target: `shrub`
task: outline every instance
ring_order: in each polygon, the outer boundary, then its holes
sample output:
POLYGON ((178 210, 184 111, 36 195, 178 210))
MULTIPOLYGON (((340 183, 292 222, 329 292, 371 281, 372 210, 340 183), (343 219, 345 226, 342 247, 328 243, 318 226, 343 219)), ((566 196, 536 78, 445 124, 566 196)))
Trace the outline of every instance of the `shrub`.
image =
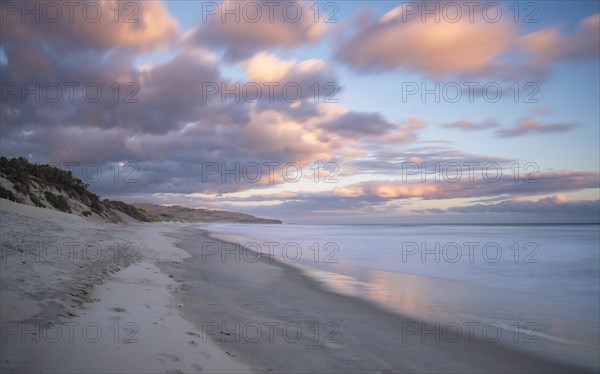
POLYGON ((27 196, 29 193, 28 186, 19 182, 15 182, 13 185, 13 186, 17 192, 21 193, 22 195, 27 196))
POLYGON ((7 200, 17 201, 17 197, 11 191, 7 189, 2 186, 0 186, 0 198, 9 199, 7 200))
POLYGON ((143 209, 139 209, 131 205, 125 203, 121 201, 114 201, 104 200, 105 204, 106 204, 112 208, 122 212, 139 221, 144 222, 153 222, 158 221, 157 217, 153 216, 149 214, 143 209))
POLYGON ((45 207, 45 205, 35 194, 30 192, 29 195, 30 198, 33 203, 38 207, 45 207))
POLYGON ((92 201, 90 205, 90 207, 91 211, 99 215, 101 215, 104 210, 104 207, 97 196, 95 195, 93 195, 92 201))
POLYGON ((71 212, 71 210, 66 199, 61 195, 56 195, 48 191, 45 191, 44 194, 46 198, 47 201, 55 208, 64 212, 72 213, 71 212))

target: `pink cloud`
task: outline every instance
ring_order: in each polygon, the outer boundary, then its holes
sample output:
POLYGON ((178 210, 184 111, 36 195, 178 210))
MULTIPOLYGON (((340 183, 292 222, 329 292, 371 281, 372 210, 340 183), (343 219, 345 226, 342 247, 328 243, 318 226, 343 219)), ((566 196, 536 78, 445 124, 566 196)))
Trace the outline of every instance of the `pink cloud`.
POLYGON ((420 17, 405 18, 400 5, 378 20, 364 24, 354 36, 341 45, 337 52, 339 58, 359 68, 380 68, 390 70, 403 66, 423 71, 432 76, 439 77, 452 73, 466 73, 484 69, 492 64, 494 60, 509 48, 511 41, 515 36, 515 31, 508 22, 469 22, 468 18, 462 18, 457 22, 450 22, 443 20, 439 22, 422 22, 420 17))
MULTIPOLYGON (((22 22, 20 11, 12 9, 4 15, 6 23, 3 19, 3 41, 11 45, 18 40, 23 40, 35 44, 48 44, 68 50, 83 48, 101 49, 120 48, 132 50, 139 52, 149 52, 158 48, 165 47, 175 40, 179 31, 178 21, 168 12, 166 5, 160 1, 131 1, 120 5, 119 12, 115 13, 115 1, 104 0, 93 2, 93 6, 84 8, 88 11, 81 11, 85 5, 76 1, 68 6, 59 1, 55 3, 60 9, 62 16, 55 22, 43 16, 40 22, 34 22, 32 17, 29 22, 22 22)), ((21 6, 17 1, 15 6, 21 6)))
MULTIPOLYGON (((535 183, 526 183, 521 180, 516 183, 512 177, 505 176, 497 181, 486 180, 481 177, 477 177, 470 183, 468 175, 463 175, 461 179, 455 182, 445 179, 436 182, 432 176, 425 182, 414 180, 400 181, 396 180, 363 182, 341 187, 336 187, 333 191, 334 196, 360 198, 393 199, 421 198, 428 200, 484 197, 538 195, 571 191, 577 191, 589 188, 600 188, 599 178, 600 173, 594 172, 582 172, 566 170, 555 172, 540 172, 534 175, 535 183)), ((475 172, 475 176, 481 174, 475 172)))
POLYGON ((333 70, 326 61, 319 59, 311 59, 300 61, 294 59, 290 60, 286 60, 268 52, 261 52, 242 62, 242 66, 247 70, 248 77, 251 81, 262 82, 301 82, 310 84, 319 81, 325 82, 336 80, 336 76, 333 70))
POLYGON ((579 60, 591 58, 598 58, 600 55, 600 14, 595 14, 580 21, 578 30, 574 33, 570 35, 566 35, 561 32, 561 28, 557 26, 551 26, 520 37, 517 41, 517 45, 521 50, 530 55, 527 65, 531 67, 544 67, 560 60, 579 60))
MULTIPOLYGON (((433 14, 424 22, 420 14, 411 17, 407 15, 406 4, 402 4, 376 20, 362 18, 356 34, 341 42, 336 52, 337 58, 357 68, 368 70, 393 70, 403 67, 423 72, 432 78, 443 78, 452 76, 473 77, 492 77, 507 79, 527 75, 539 78, 544 76, 547 68, 555 62, 598 58, 600 41, 600 13, 581 20, 577 31, 571 35, 564 34, 558 26, 550 26, 537 31, 520 35, 519 26, 503 18, 496 22, 488 22, 482 19, 462 17, 455 21, 441 17, 436 21, 433 14)), ((463 8, 463 15, 468 11, 463 8)))
POLYGON ((220 3, 215 3, 216 9, 211 9, 210 16, 207 11, 206 20, 188 32, 184 39, 188 43, 226 49, 225 56, 231 60, 242 60, 262 50, 274 47, 280 47, 289 48, 314 43, 320 39, 326 30, 323 23, 314 21, 313 12, 308 8, 312 5, 307 2, 290 1, 272 2, 253 2, 251 7, 258 8, 262 16, 257 17, 258 12, 254 9, 252 13, 243 10, 247 6, 244 1, 234 0, 227 0, 220 3), (289 15, 282 9, 287 9, 289 15))
POLYGON ((492 119, 488 119, 481 123, 477 123, 471 120, 467 119, 456 121, 451 123, 443 124, 442 127, 447 128, 459 129, 465 131, 482 130, 497 127, 499 126, 497 122, 492 119))
POLYGON ((569 200, 561 195, 555 195, 549 197, 536 200, 515 199, 502 201, 495 204, 478 204, 466 206, 457 206, 449 208, 443 212, 458 213, 499 213, 518 214, 553 215, 559 214, 564 215, 571 215, 580 221, 587 221, 598 222, 600 219, 600 200, 569 200))
POLYGON ((500 129, 495 132, 501 137, 517 137, 530 134, 543 134, 565 132, 575 128, 574 124, 563 123, 543 124, 530 117, 525 117, 520 119, 518 124, 514 127, 506 129, 500 129))

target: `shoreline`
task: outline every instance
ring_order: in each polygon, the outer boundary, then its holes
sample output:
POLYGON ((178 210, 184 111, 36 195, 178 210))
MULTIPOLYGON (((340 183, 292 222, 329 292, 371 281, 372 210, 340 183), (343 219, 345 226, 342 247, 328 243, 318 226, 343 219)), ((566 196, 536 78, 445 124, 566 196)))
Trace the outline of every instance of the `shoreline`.
MULTIPOLYGON (((565 287, 537 289, 533 283, 512 280, 512 286, 500 283, 481 282, 481 266, 468 278, 456 270, 471 271, 464 266, 455 267, 455 274, 437 274, 431 271, 420 271, 418 264, 395 266, 393 260, 400 264, 399 249, 396 253, 388 249, 394 244, 388 240, 381 245, 389 262, 369 261, 369 256, 376 256, 376 252, 368 243, 378 243, 368 230, 361 230, 370 240, 361 240, 359 245, 341 237, 341 233, 347 233, 352 237, 357 236, 346 226, 334 229, 311 226, 277 231, 259 226, 246 227, 242 225, 210 225, 202 228, 208 229, 210 238, 234 243, 238 246, 247 244, 250 250, 259 251, 266 257, 274 257, 298 270, 326 290, 371 302, 384 309, 402 316, 433 324, 438 323, 448 332, 440 337, 452 342, 453 334, 474 335, 497 344, 502 344, 516 351, 523 351, 595 372, 600 369, 598 354, 597 293, 591 293, 585 298, 578 294, 571 296, 572 303, 562 298, 565 287), (333 239, 338 247, 343 247, 346 252, 336 251, 336 261, 327 263, 323 254, 317 255, 319 243, 325 243, 333 239), (281 250, 292 244, 290 255, 281 250), (270 243, 278 243, 274 251, 270 243), (357 258, 366 260, 358 263, 357 258)), ((434 234, 422 239, 431 242, 442 240, 458 242, 459 238, 434 234)), ((537 267, 527 278, 543 275, 537 267)), ((492 235, 490 239, 506 245, 500 238, 492 235)), ((510 264, 501 268, 513 271, 510 264)), ((409 234, 418 235, 413 229, 409 234)), ((465 232, 464 240, 470 239, 465 232)), ((553 256, 545 252, 542 256, 553 256)))
POLYGON ((436 341, 432 336, 444 336, 441 327, 388 311, 369 301, 329 291, 294 267, 282 262, 262 259, 256 262, 235 261, 236 244, 220 241, 229 260, 203 255, 203 243, 213 243, 217 240, 207 230, 198 227, 180 229, 178 246, 194 256, 179 267, 162 264, 161 269, 186 285, 177 295, 184 305, 183 316, 202 329, 215 343, 233 351, 257 372, 483 372, 585 372, 593 369, 572 365, 483 340, 436 341), (419 331, 412 335, 415 326, 419 331))

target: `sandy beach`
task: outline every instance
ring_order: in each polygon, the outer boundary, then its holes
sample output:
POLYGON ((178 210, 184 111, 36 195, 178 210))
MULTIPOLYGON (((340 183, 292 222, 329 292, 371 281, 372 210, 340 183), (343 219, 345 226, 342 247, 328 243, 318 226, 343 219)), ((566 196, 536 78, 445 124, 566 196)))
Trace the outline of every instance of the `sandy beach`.
POLYGON ((189 256, 182 250, 173 246, 174 240, 162 235, 177 230, 176 226, 165 224, 141 224, 119 225, 94 223, 73 215, 1 200, 2 261, 0 265, 2 345, 0 367, 2 373, 171 373, 189 372, 242 373, 249 372, 249 368, 209 341, 202 342, 200 330, 183 318, 172 292, 182 286, 159 270, 157 264, 167 262, 178 265, 189 256))
POLYGON ((235 245, 220 242, 225 257, 207 255, 206 246, 216 243, 208 232, 188 224, 159 223, 119 225, 93 223, 79 217, 1 200, 3 257, 1 265, 2 339, 2 373, 40 372, 105 373, 129 372, 148 373, 206 372, 349 373, 402 373, 557 372, 575 372, 583 370, 510 349, 501 345, 463 339, 452 342, 427 339, 407 328, 417 326, 435 335, 437 328, 381 309, 365 301, 327 291, 291 266, 264 258, 250 262, 235 245))

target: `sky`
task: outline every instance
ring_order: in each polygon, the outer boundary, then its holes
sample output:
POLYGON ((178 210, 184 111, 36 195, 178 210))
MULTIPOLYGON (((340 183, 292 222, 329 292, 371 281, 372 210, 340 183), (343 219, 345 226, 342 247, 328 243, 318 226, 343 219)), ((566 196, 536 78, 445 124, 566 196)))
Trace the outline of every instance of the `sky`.
POLYGON ((26 156, 31 162, 48 163, 71 171, 101 197, 127 201, 238 211, 293 223, 491 223, 600 222, 600 13, 598 1, 449 2, 351 1, 110 1, 70 2, 2 1, 0 31, 1 104, 0 153, 8 157, 26 156))

